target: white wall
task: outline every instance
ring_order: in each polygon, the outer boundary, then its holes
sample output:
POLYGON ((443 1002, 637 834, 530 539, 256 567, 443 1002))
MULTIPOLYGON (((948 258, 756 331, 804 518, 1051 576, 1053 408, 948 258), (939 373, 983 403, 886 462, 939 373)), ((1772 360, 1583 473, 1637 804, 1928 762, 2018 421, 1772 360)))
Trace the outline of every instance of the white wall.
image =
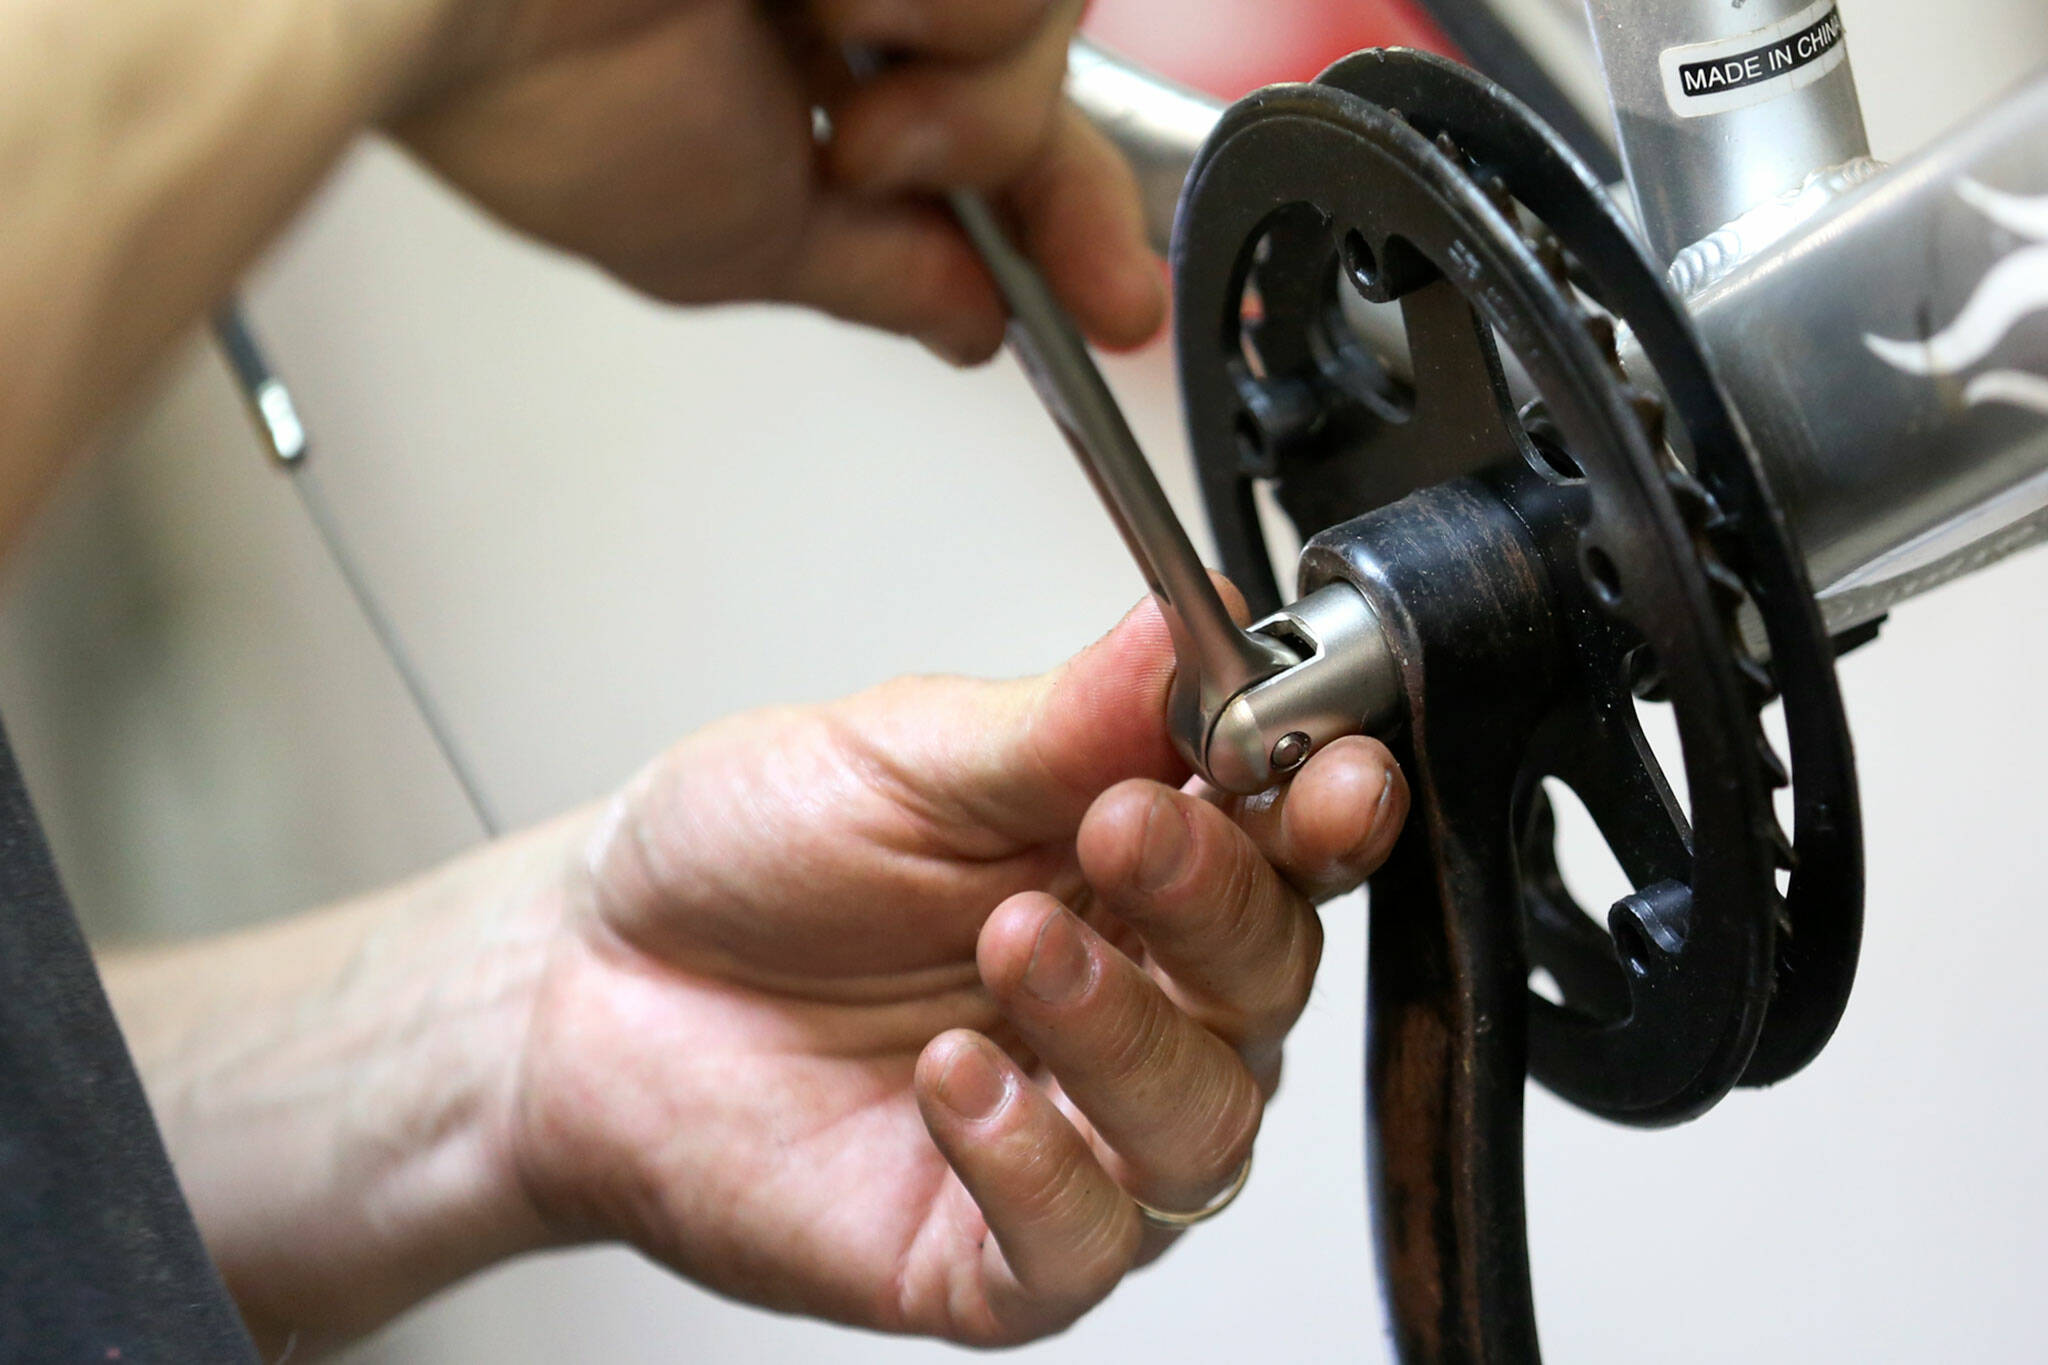
MULTIPOLYGON (((299 396, 327 488, 353 544, 498 807, 525 821, 607 788, 679 732, 745 705, 831 696, 904 670, 1018 673, 1048 665, 1106 625, 1136 594, 1136 578, 1077 472, 1012 370, 954 375, 908 346, 778 311, 669 314, 483 224, 386 149, 355 155, 252 284, 254 317, 299 396)), ((1835 1045, 1807 1074, 1769 1094, 1739 1094, 1689 1128, 1648 1134, 1611 1128, 1533 1093, 1529 1137, 1532 1236, 1545 1338, 1555 1360, 2031 1360, 2041 1356, 2035 1286, 2048 1255, 2048 1181, 2038 1166, 2048 1009, 2035 984, 2043 955, 2039 681, 2048 671, 2048 554, 2035 552, 1909 607, 1843 671, 1859 739, 1870 834, 1870 925, 1860 989, 1835 1045)), ((0 621, 0 697, 77 898, 102 934, 185 932, 283 912, 423 866, 473 839, 467 811, 278 476, 264 466, 218 363, 195 346, 107 457, 79 474, 14 573, 0 621)), ((1035 1358, 1066 1361, 1381 1358, 1359 1164, 1362 903, 1331 905, 1328 965, 1294 1049, 1254 1179, 1240 1205, 1035 1358)), ((357 1361, 854 1361, 941 1356, 943 1350, 772 1317, 714 1300, 617 1250, 538 1257, 463 1286, 359 1348, 357 1361)), ((2048 53, 2048 20, 2031 0, 1844 0, 1879 154, 1898 155, 1993 94, 2048 53)), ((1115 364, 1112 375, 1184 512, 1194 513, 1164 353, 1115 364)))

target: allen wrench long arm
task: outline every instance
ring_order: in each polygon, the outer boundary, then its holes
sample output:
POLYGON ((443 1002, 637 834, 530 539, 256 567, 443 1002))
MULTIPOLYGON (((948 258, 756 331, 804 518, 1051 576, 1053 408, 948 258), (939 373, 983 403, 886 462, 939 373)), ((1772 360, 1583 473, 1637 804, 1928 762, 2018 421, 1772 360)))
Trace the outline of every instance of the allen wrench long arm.
MULTIPOLYGON (((1086 472, 1163 612, 1180 665, 1175 687, 1211 721, 1235 695, 1297 663, 1301 657, 1278 640, 1238 628, 1074 324, 1037 271, 1011 243, 986 202, 970 192, 950 194, 949 205, 995 279, 1012 316, 1007 336, 1019 363, 1086 472)), ((1176 734, 1197 766, 1204 766, 1207 733, 1186 734, 1177 715, 1176 734)))
POLYGON ((1161 607, 1175 648, 1177 667, 1168 705, 1168 727, 1177 746, 1203 778, 1225 790, 1248 795, 1283 781, 1327 741, 1360 731, 1399 704, 1390 645, 1365 597, 1346 585, 1332 584, 1246 629, 1236 625, 1074 324, 1032 264, 1011 243, 987 203, 972 193, 954 192, 948 203, 992 274, 1012 314, 1008 343, 1087 474, 1161 607))

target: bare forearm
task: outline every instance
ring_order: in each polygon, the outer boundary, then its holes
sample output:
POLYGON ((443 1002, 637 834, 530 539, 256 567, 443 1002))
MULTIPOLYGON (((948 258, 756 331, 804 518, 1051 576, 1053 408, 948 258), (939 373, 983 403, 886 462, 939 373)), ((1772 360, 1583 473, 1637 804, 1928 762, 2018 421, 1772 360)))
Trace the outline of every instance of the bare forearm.
POLYGON ((383 113, 440 44, 443 0, 23 0, 0 7, 0 549, 10 544, 54 470, 174 335, 200 318, 361 125, 383 113))
POLYGON ((253 1330, 275 1348, 296 1334, 302 1351, 357 1335, 448 1282, 546 1239, 509 1166, 504 1130, 534 984, 583 824, 574 817, 487 849, 399 889, 228 938, 109 958, 107 984, 202 1230, 253 1330))

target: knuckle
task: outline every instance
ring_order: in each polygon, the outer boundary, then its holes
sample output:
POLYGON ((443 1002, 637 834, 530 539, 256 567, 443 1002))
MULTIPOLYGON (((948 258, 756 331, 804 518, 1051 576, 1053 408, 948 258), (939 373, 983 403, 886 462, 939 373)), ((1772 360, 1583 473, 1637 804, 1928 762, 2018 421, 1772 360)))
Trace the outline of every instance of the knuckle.
POLYGON ((1033 1141, 1018 1144, 1024 1148, 1017 1158, 1015 1190, 1012 1197, 1016 1211, 1031 1223, 1065 1223, 1084 1213, 1087 1199, 1088 1168, 1093 1158, 1074 1143, 1033 1141))
POLYGON ((1202 1025, 1236 1050, 1241 1057, 1250 1058, 1276 1052, 1292 1026, 1298 1021, 1311 997, 1320 956, 1320 927, 1311 928, 1313 943, 1306 948, 1290 949, 1283 959, 1255 977, 1226 992, 1212 992, 1208 999, 1197 1001, 1197 1017, 1202 1025))
MULTIPOLYGON (((1179 1057, 1180 1049, 1175 1030, 1175 1011, 1161 998, 1150 1001, 1141 1000, 1125 1013, 1126 1017, 1109 1031, 1099 1062, 1105 1084, 1119 1088, 1140 1083, 1149 1075, 1173 1068, 1179 1057)), ((1147 983, 1141 983, 1138 990, 1154 989, 1147 983)))
POLYGON ((1013 1196, 1016 1211, 1027 1221, 1038 1224, 1057 1222, 1064 1207, 1071 1202, 1071 1184, 1063 1178, 1064 1173, 1056 1169, 1044 1169, 1054 1164, 1049 1162, 1035 1169, 1027 1169, 1019 1189, 1013 1196))
POLYGON ((1142 1230, 1134 1218, 1097 1218, 1084 1227, 1062 1261, 1051 1288, 1052 1294, 1069 1305, 1075 1317, 1107 1295, 1134 1263, 1142 1230))
POLYGON ((1235 962, 1256 955, 1262 940, 1269 936, 1270 892, 1275 883, 1259 854, 1243 839, 1232 839, 1227 859, 1210 898, 1210 926, 1218 956, 1235 962))
POLYGON ((1209 1014, 1208 1026, 1241 1051, 1277 1047, 1304 1011, 1312 993, 1320 961, 1322 933, 1319 925, 1308 917, 1303 917, 1307 929, 1292 931, 1284 956, 1250 985, 1241 988, 1209 1014))
POLYGON ((1063 1331, 1106 1297, 1137 1262, 1142 1246, 1143 1230, 1139 1220, 1106 1203, 1101 1214, 1070 1230, 1055 1253, 1027 1254, 1011 1264, 1017 1276, 1013 1289, 999 1290, 990 1304, 990 1314, 963 1337, 968 1344, 994 1347, 1013 1346, 1063 1331))
POLYGON ((1227 1089, 1216 1120, 1200 1147, 1199 1175, 1204 1181, 1214 1184, 1227 1183, 1251 1155, 1263 1120, 1263 1102, 1249 1072, 1234 1077, 1227 1089))
POLYGON ((975 1344, 999 1347, 1016 1346, 1063 1332, 1109 1295, 1136 1261, 1141 1233, 1135 1218, 1121 1221, 1132 1225, 1112 1235, 1107 1230, 1088 1239, 1101 1246, 1079 1245, 1057 1265, 1035 1275, 1022 1285, 1021 1301, 998 1309, 994 1329, 977 1339, 975 1344))
POLYGON ((1237 1075, 1213 1088, 1213 1102, 1186 1106, 1189 1114, 1207 1114, 1182 1129, 1183 1137, 1153 1153, 1124 1155, 1127 1177, 1147 1200, 1174 1209, 1199 1207, 1228 1185, 1250 1156, 1262 1123, 1263 1099, 1249 1072, 1239 1068, 1237 1075))

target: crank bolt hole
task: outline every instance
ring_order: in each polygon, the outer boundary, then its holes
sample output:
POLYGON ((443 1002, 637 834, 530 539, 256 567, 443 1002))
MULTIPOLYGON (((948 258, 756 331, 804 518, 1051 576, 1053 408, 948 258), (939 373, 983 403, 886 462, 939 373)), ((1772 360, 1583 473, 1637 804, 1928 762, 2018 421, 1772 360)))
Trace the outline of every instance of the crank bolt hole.
POLYGON ((1666 880, 1651 884, 1613 904, 1607 917, 1610 936, 1625 968, 1634 976, 1645 977, 1674 961, 1682 950, 1690 916, 1691 890, 1682 883, 1666 880))
POLYGON ((1584 553, 1584 569, 1590 585, 1603 604, 1610 608, 1618 606, 1621 602, 1623 591, 1619 570, 1609 555, 1598 546, 1586 546, 1584 553))
POLYGON ((1642 976, 1647 972, 1650 958, 1650 948, 1642 926, 1630 915, 1616 915, 1612 922, 1612 931, 1615 943, 1624 963, 1634 975, 1642 976))
POLYGON ((1558 483, 1582 483, 1585 477, 1584 470, 1560 444, 1548 436, 1531 432, 1530 447, 1537 461, 1537 472, 1558 483))
POLYGON ((1345 271, 1352 285, 1362 293, 1371 295, 1379 286, 1379 265, 1375 254, 1359 230, 1353 229, 1345 234, 1342 245, 1342 254, 1345 271))

